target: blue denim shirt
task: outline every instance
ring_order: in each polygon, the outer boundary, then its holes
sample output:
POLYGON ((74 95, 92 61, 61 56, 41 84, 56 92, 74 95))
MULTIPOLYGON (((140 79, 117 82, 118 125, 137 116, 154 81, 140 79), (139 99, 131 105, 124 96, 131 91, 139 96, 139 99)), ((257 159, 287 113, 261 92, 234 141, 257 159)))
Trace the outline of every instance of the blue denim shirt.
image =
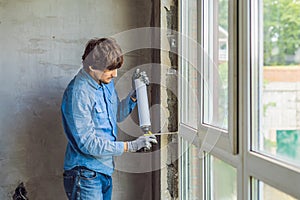
POLYGON ((125 119, 135 107, 136 103, 132 101, 129 94, 124 100, 120 102, 115 89, 113 80, 108 84, 99 84, 82 68, 70 83, 64 93, 61 108, 64 129, 68 140, 65 156, 64 169, 67 170, 77 166, 83 166, 95 171, 109 175, 112 175, 114 168, 113 156, 117 156, 122 154, 124 150, 124 142, 116 141, 117 137, 117 123, 125 119))

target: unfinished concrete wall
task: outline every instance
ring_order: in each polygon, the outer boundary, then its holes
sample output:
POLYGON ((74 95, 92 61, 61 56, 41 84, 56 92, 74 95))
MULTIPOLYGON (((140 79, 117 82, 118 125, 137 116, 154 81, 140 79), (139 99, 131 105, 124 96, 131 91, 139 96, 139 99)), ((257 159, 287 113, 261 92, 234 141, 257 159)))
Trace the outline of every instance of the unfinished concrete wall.
MULTIPOLYGON (((178 52, 178 48, 176 34, 178 30, 178 0, 163 0, 161 4, 161 27, 169 30, 162 35, 161 36, 161 42, 162 48, 169 51, 161 51, 161 60, 162 64, 161 75, 162 85, 164 86, 161 90, 161 99, 162 109, 161 113, 164 113, 165 118, 161 118, 162 132, 166 132, 166 133, 178 131, 178 106, 177 83, 178 59, 178 55, 173 52, 178 52)), ((172 200, 178 199, 178 138, 177 134, 161 135, 161 148, 163 149, 161 157, 161 164, 162 168, 161 173, 161 199, 172 200)))
MULTIPOLYGON (((64 0, 0 0, 0 65, 1 69, 0 82, 0 165, 0 199, 11 199, 14 190, 20 182, 24 182, 29 199, 66 199, 64 194, 62 177, 63 160, 66 142, 61 124, 60 107, 61 98, 66 85, 78 70, 85 43, 92 37, 110 36, 128 29, 150 25, 151 9, 151 1, 143 0, 88 0, 84 1, 64 0)), ((133 175, 128 173, 118 172, 114 176, 114 199, 132 199, 141 186, 135 182, 141 179, 144 175, 133 175)), ((130 57, 127 61, 127 67, 133 66, 137 63, 150 59, 151 55, 147 54, 142 58, 138 55, 130 57)), ((135 199, 143 199, 141 195, 135 199)))

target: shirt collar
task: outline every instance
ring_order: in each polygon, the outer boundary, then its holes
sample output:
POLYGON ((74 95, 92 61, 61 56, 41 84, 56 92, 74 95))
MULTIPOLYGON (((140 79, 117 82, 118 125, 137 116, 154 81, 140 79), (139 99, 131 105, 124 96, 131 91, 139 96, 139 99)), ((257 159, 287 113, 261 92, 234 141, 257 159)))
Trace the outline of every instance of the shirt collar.
POLYGON ((80 76, 84 77, 87 81, 89 85, 90 85, 97 90, 102 87, 103 87, 102 83, 100 84, 95 81, 84 69, 85 68, 81 68, 79 73, 80 75, 80 76))

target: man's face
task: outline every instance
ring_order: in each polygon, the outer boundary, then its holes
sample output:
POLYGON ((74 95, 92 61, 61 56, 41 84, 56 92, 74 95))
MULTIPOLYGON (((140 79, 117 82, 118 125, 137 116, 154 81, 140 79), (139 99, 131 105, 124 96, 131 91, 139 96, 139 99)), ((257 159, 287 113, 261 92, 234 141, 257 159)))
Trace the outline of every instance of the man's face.
POLYGON ((94 77, 93 77, 95 80, 103 83, 106 84, 110 83, 112 79, 113 78, 117 77, 117 69, 111 70, 106 69, 103 71, 95 69, 93 70, 95 72, 93 73, 94 77))
POLYGON ((103 83, 106 84, 110 83, 110 82, 112 79, 113 78, 117 77, 117 69, 113 69, 115 70, 104 70, 99 80, 103 83))

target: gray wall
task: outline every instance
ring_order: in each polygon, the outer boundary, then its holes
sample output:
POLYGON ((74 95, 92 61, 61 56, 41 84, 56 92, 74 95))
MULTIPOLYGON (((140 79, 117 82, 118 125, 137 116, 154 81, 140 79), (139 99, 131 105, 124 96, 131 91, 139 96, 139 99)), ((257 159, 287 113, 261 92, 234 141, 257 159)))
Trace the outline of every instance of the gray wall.
MULTIPOLYGON (((0 199, 10 199, 15 189, 20 182, 24 182, 30 199, 65 199, 62 181, 63 158, 65 149, 66 141, 61 124, 60 112, 59 108, 62 94, 67 84, 79 68, 84 47, 88 39, 95 37, 110 36, 122 31, 138 27, 149 26, 151 17, 151 1, 143 0, 87 0, 83 1, 67 0, 0 0, 0 44, 1 48, 0 57, 1 76, 0 81, 0 174, 0 199)), ((139 174, 132 174, 117 171, 114 175, 114 199, 146 199, 147 193, 145 183, 141 183, 141 179, 148 180, 139 174)), ((146 53, 143 57, 133 54, 127 61, 126 66, 133 66, 137 63, 142 63, 150 59, 150 55, 146 53)))

